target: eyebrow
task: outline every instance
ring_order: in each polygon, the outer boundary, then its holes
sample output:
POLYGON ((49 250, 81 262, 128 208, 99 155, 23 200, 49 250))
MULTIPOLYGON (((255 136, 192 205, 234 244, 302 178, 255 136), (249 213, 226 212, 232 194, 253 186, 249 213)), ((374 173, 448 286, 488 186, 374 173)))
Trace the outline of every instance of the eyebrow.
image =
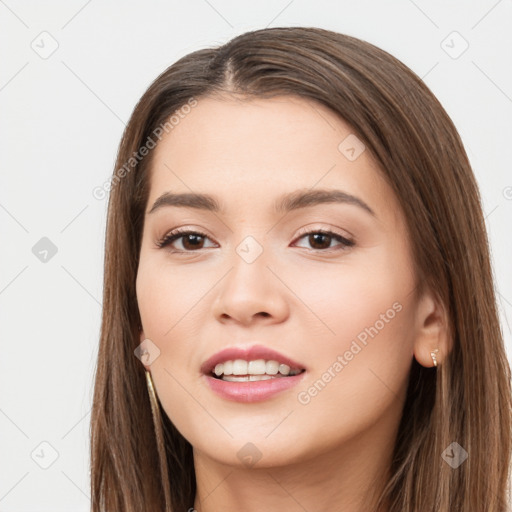
MULTIPOLYGON (((352 205, 359 207, 375 217, 375 212, 361 199, 355 196, 340 190, 332 189, 318 189, 314 190, 299 190, 280 196, 274 203, 273 207, 275 213, 284 213, 290 211, 322 204, 337 203, 352 205)), ((214 196, 208 194, 196 193, 176 193, 164 192, 154 203, 148 214, 150 214, 165 206, 184 207, 192 208, 220 213, 224 211, 219 202, 214 196)))

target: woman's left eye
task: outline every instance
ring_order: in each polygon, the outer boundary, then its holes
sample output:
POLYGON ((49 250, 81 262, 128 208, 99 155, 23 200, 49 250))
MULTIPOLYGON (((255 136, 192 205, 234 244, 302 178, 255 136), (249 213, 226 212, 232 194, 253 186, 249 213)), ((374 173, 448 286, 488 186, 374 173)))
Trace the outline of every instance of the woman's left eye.
POLYGON ((331 231, 323 230, 317 230, 308 232, 300 236, 298 240, 305 238, 307 238, 307 242, 311 245, 313 250, 325 251, 327 249, 332 249, 331 243, 335 241, 339 242, 340 247, 335 250, 343 250, 356 244, 355 242, 331 231))
MULTIPOLYGON (((200 232, 189 230, 176 230, 166 235, 160 240, 156 244, 159 248, 163 248, 167 246, 172 245, 179 240, 181 243, 182 248, 173 247, 175 252, 193 252, 196 250, 205 248, 204 244, 205 240, 210 240, 206 234, 200 232)), ((332 242, 338 242, 339 247, 334 250, 343 250, 356 244, 355 242, 331 231, 325 230, 316 230, 301 234, 296 240, 306 239, 311 246, 312 250, 325 251, 329 249, 333 249, 332 242)))

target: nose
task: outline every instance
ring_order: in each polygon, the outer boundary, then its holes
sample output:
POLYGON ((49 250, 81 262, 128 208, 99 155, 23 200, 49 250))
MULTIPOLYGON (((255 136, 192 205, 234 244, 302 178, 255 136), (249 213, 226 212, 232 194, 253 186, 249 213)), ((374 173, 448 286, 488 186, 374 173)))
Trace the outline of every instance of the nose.
POLYGON ((230 261, 231 269, 220 284, 219 291, 214 303, 213 310, 215 316, 221 323, 238 323, 247 327, 256 322, 262 322, 266 324, 278 323, 283 321, 289 316, 289 303, 286 297, 286 288, 283 284, 274 274, 267 266, 268 262, 263 253, 254 261, 249 263, 235 253, 230 261))

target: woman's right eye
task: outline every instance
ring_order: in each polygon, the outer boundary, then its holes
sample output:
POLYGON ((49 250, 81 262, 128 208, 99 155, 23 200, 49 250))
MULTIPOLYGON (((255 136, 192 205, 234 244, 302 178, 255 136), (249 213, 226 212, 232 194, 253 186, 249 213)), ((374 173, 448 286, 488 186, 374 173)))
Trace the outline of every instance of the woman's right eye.
POLYGON ((173 252, 192 252, 195 250, 204 248, 204 240, 209 239, 206 234, 196 231, 179 229, 166 234, 162 239, 157 242, 157 247, 162 248, 169 246, 179 240, 181 240, 182 248, 173 247, 173 252))

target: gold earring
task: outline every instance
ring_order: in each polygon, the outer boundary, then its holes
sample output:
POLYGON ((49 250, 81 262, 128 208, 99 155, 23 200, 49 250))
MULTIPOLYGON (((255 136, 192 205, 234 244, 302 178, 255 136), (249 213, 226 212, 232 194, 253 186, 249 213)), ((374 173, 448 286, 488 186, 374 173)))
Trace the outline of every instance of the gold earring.
POLYGON ((430 353, 433 361, 434 367, 437 367, 437 360, 436 355, 439 351, 439 349, 435 349, 430 353))
MULTIPOLYGON (((150 399, 155 434, 159 460, 160 464, 160 469, 162 482, 169 482, 168 470, 166 456, 166 452, 163 429, 162 422, 162 418, 160 414, 159 406, 151 374, 151 373, 145 369, 147 386, 150 399)), ((164 491, 166 507, 166 510, 171 510, 171 505, 170 488, 166 485, 164 485, 164 491)))
POLYGON ((153 416, 156 422, 158 421, 160 416, 159 412, 157 399, 151 374, 149 371, 145 370, 147 386, 150 399, 151 407, 153 416))

